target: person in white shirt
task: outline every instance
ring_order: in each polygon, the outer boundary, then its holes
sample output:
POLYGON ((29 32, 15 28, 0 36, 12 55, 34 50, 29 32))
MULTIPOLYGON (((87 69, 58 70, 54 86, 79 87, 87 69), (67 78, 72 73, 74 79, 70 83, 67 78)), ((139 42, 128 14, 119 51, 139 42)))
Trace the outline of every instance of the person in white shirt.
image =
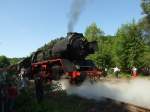
POLYGON ((119 74, 120 70, 117 66, 113 68, 114 73, 115 73, 116 78, 119 78, 119 74))

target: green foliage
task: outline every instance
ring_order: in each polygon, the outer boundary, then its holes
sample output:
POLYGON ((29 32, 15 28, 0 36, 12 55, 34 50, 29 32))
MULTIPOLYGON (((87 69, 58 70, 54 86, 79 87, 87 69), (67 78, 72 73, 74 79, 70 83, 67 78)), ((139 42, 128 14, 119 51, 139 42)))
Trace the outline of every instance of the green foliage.
POLYGON ((110 53, 109 54, 110 50, 111 47, 109 45, 111 44, 105 44, 108 43, 112 40, 104 36, 104 32, 99 28, 97 27, 96 23, 92 23, 91 25, 87 27, 85 32, 85 36, 88 40, 89 41, 97 41, 98 43, 98 48, 96 52, 88 57, 89 58, 94 61, 95 61, 96 65, 99 67, 104 68, 102 67, 107 67, 111 65, 111 59, 112 57, 110 53))
POLYGON ((112 66, 113 65, 112 58, 113 58, 112 55, 112 51, 113 39, 115 38, 108 36, 103 36, 98 42, 99 47, 98 45, 98 51, 94 54, 95 56, 93 57, 95 57, 94 61, 96 61, 96 63, 100 68, 104 68, 104 67, 108 68, 112 66))
POLYGON ((114 66, 113 57, 113 49, 114 41, 115 37, 110 36, 107 36, 103 37, 103 39, 102 43, 101 47, 102 45, 101 52, 103 59, 103 67, 109 68, 110 67, 114 66))
POLYGON ((91 56, 91 59, 93 59, 98 67, 102 68, 106 67, 110 67, 111 65, 111 55, 107 54, 101 54, 98 52, 95 53, 95 54, 91 56))
POLYGON ((0 68, 4 68, 9 66, 10 65, 14 65, 18 63, 22 58, 9 58, 5 56, 1 55, 3 56, 0 56, 0 68))
POLYGON ((142 37, 142 35, 136 24, 134 22, 130 24, 121 25, 123 26, 118 30, 117 34, 117 38, 115 46, 116 52, 117 58, 118 56, 118 63, 119 61, 121 66, 126 68, 134 66, 142 66, 143 62, 142 64, 141 57, 143 56, 144 50, 144 43, 142 37))
POLYGON ((98 38, 104 35, 104 33, 101 29, 97 27, 96 23, 92 23, 91 25, 86 28, 85 32, 85 36, 88 40, 89 41, 97 40, 98 38))
POLYGON ((141 6, 143 10, 144 17, 139 21, 139 26, 143 34, 143 38, 145 42, 146 43, 148 43, 146 44, 150 46, 150 0, 141 0, 142 2, 141 1, 141 6))
POLYGON ((96 52, 88 57, 89 58, 95 62, 97 66, 101 68, 108 67, 112 66, 113 62, 112 61, 112 51, 113 37, 111 36, 104 36, 104 32, 97 27, 96 23, 94 23, 92 24, 86 28, 85 35, 86 38, 90 41, 96 40, 98 43, 98 48, 96 52))
POLYGON ((145 49, 144 54, 141 60, 143 61, 144 65, 145 66, 149 67, 148 66, 150 67, 150 46, 146 45, 148 46, 145 46, 145 49))
POLYGON ((0 68, 2 68, 6 67, 10 65, 9 59, 5 56, 0 56, 0 68))
POLYGON ((22 58, 9 58, 10 64, 13 65, 17 64, 18 62, 22 60, 22 58))
POLYGON ((143 13, 149 15, 150 15, 150 0, 141 0, 142 2, 141 1, 141 6, 143 10, 143 13))

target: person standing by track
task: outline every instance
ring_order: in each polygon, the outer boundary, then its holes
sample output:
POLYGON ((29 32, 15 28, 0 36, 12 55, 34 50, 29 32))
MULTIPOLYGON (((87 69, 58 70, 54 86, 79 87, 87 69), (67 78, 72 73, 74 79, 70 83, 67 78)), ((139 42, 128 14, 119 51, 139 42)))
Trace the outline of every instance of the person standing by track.
POLYGON ((131 70, 131 74, 132 78, 134 78, 138 76, 137 69, 134 65, 133 68, 131 70))
POLYGON ((118 77, 119 79, 119 74, 120 70, 116 65, 116 67, 112 68, 117 79, 118 77))

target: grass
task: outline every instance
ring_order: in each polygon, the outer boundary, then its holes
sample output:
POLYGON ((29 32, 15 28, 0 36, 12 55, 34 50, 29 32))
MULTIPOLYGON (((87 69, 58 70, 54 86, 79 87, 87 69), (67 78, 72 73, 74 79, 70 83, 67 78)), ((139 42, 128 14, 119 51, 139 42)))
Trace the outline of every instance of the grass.
POLYGON ((71 95, 69 96, 64 92, 52 93, 46 96, 45 96, 44 100, 40 102, 40 103, 36 101, 36 98, 35 98, 33 93, 28 91, 29 92, 25 92, 18 96, 16 103, 16 112, 85 112, 96 103, 94 100, 89 100, 81 98, 80 97, 71 95))

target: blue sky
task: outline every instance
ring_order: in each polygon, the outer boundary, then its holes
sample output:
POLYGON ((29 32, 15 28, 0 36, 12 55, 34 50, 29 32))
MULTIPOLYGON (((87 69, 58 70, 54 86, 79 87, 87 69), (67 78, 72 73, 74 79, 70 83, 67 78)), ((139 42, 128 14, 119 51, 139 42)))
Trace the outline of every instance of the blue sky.
MULTIPOLYGON (((69 13, 72 0, 0 0, 0 55, 5 55, 9 57, 21 57, 29 55, 33 51, 40 47, 44 44, 55 38, 62 36, 66 36, 67 30, 67 26, 69 19, 69 13)), ((121 24, 128 23, 134 19, 137 21, 142 17, 141 13, 142 11, 140 7, 140 0, 89 0, 81 14, 77 23, 73 31, 80 32, 84 32, 87 26, 94 22, 104 31, 106 35, 114 35, 121 24)))

